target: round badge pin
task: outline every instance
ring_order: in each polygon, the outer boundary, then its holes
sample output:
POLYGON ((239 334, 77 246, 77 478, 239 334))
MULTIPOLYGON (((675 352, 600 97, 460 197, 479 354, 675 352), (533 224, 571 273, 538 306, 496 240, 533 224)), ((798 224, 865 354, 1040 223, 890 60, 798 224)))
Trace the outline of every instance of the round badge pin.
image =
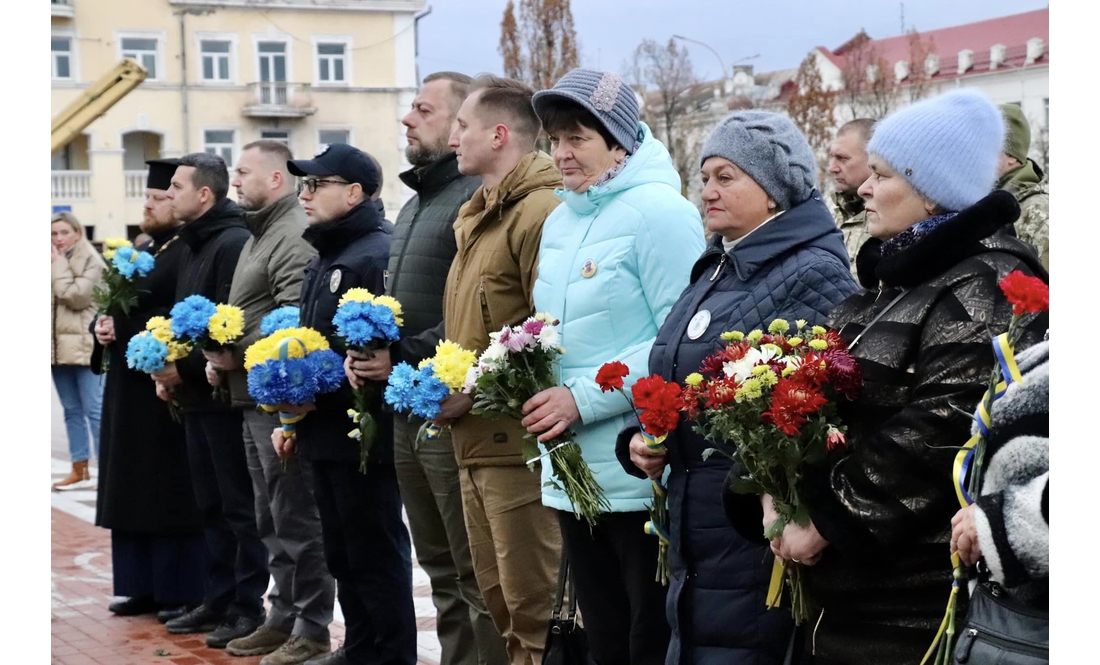
POLYGON ((711 313, 707 310, 701 310, 690 320, 687 331, 688 336, 691 340, 695 340, 701 337, 707 329, 711 320, 711 313))
POLYGON ((597 266, 596 262, 592 259, 587 259, 582 266, 581 274, 585 279, 593 277, 597 271, 597 266))
POLYGON ((340 286, 342 274, 340 269, 335 269, 332 274, 330 280, 330 290, 332 293, 336 293, 340 286))

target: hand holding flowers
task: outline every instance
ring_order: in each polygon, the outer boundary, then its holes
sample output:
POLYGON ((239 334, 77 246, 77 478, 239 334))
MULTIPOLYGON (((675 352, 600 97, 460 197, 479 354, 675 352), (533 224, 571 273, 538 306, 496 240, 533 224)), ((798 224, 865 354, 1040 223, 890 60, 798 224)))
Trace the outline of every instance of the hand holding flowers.
MULTIPOLYGON (((149 253, 135 250, 128 241, 117 239, 108 239, 105 244, 108 248, 103 254, 108 263, 103 271, 101 283, 96 286, 93 292, 93 297, 98 309, 97 314, 113 317, 129 315, 130 311, 138 302, 139 290, 136 283, 137 279, 145 276, 154 268, 155 262, 154 257, 149 253)), ((109 354, 103 353, 102 372, 109 370, 109 354)))

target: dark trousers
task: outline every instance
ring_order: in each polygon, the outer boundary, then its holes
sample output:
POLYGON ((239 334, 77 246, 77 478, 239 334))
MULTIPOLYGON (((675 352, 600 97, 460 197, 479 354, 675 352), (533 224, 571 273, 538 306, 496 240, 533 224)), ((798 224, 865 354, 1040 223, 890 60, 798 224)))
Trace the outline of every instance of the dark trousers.
POLYGON ((114 595, 132 597, 152 597, 154 601, 166 606, 193 605, 202 601, 204 583, 208 567, 205 539, 201 536, 173 536, 132 533, 111 529, 112 563, 114 595))
POLYGON ((204 527, 210 563, 204 602, 208 607, 227 610, 232 615, 259 616, 263 611, 262 597, 269 584, 268 553, 258 535, 252 483, 248 468, 242 436, 242 411, 186 413, 184 422, 189 464, 196 501, 204 518, 204 527))
POLYGON ((402 506, 394 468, 388 465, 371 465, 367 474, 358 473, 358 461, 313 461, 314 494, 321 519, 326 562, 337 583, 337 596, 345 618, 346 636, 344 646, 348 663, 352 665, 414 665, 417 661, 417 631, 412 595, 411 542, 401 515, 402 506))
POLYGON ((670 629, 665 616, 666 588, 655 581, 658 550, 658 539, 643 532, 648 516, 646 512, 601 513, 597 526, 590 532, 587 522, 577 519, 572 512, 556 511, 577 594, 578 604, 588 638, 591 659, 597 665, 663 665, 670 640, 670 629))

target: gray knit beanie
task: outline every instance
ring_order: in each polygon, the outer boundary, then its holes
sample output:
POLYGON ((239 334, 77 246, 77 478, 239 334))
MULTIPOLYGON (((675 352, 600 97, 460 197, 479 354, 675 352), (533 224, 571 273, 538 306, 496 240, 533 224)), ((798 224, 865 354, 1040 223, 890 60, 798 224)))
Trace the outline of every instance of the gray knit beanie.
POLYGON ((531 100, 535 112, 541 119, 548 104, 555 99, 566 99, 581 106, 594 115, 622 147, 631 154, 639 136, 639 107, 633 89, 616 73, 577 68, 567 73, 550 89, 536 92, 531 100))
POLYGON ((816 163, 813 152, 804 136, 786 116, 764 111, 746 110, 732 113, 723 120, 712 133, 702 148, 700 165, 710 157, 720 157, 729 160, 752 178, 782 210, 788 210, 809 198, 816 182, 816 163))

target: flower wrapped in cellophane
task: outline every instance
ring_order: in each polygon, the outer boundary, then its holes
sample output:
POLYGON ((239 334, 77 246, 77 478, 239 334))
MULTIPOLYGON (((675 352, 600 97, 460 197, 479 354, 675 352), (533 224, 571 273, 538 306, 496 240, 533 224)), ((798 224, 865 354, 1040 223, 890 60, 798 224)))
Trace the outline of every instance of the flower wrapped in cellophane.
MULTIPOLYGON (((190 343, 201 350, 211 352, 222 351, 244 335, 244 314, 241 308, 226 304, 216 304, 201 295, 192 295, 175 304, 170 312, 173 332, 177 338, 190 343)), ((213 391, 214 398, 223 401, 228 401, 229 396, 225 386, 224 374, 219 370, 222 381, 213 391)))
POLYGON ((416 369, 403 362, 394 367, 384 393, 384 398, 396 411, 409 413, 426 421, 418 432, 417 437, 436 438, 439 429, 430 421, 439 415, 442 401, 452 394, 464 388, 468 371, 477 359, 477 355, 453 342, 443 340, 437 345, 435 355, 422 361, 416 369))
MULTIPOLYGON (((376 296, 365 288, 351 288, 341 297, 333 321, 337 336, 347 349, 370 355, 377 350, 387 347, 400 338, 399 328, 403 324, 401 304, 395 299, 387 296, 376 296)), ((347 413, 356 427, 347 435, 360 443, 360 473, 366 473, 369 454, 378 433, 377 424, 369 411, 369 403, 374 394, 374 387, 369 383, 353 389, 354 406, 347 413)))
MULTIPOLYGON (((824 460, 829 451, 846 446, 845 429, 840 423, 836 407, 841 399, 854 399, 862 384, 861 370, 837 332, 818 326, 808 329, 805 321, 798 321, 793 335, 789 322, 778 318, 770 323, 767 333, 757 329, 746 334, 733 330, 721 335, 727 346, 703 361, 699 376, 687 381, 683 396, 686 413, 699 421, 694 429, 717 447, 705 451, 704 458, 717 451, 734 461, 741 474, 731 478, 731 490, 738 494, 771 495, 778 518, 764 530, 769 541, 781 535, 786 524, 808 525, 810 514, 797 489, 805 469, 824 460)), ((769 607, 778 607, 784 578, 791 592, 791 612, 797 624, 809 618, 809 600, 804 591, 800 563, 776 561, 767 601, 769 607)))
MULTIPOLYGON (((616 361, 603 365, 597 373, 596 382, 603 392, 617 391, 624 396, 639 422, 641 435, 648 449, 657 455, 667 453, 664 443, 668 435, 679 425, 681 405, 681 389, 678 384, 666 381, 658 375, 642 378, 633 384, 630 396, 624 389, 624 378, 629 375, 629 367, 621 362, 616 361)), ((659 539, 657 574, 656 581, 667 586, 671 574, 667 554, 670 542, 667 503, 667 489, 659 479, 652 479, 653 501, 648 510, 650 519, 645 525, 645 532, 659 539)))
MULTIPOLYGON (((129 242, 123 239, 108 239, 105 244, 104 256, 108 263, 102 274, 102 281, 93 289, 93 299, 97 306, 97 315, 116 317, 128 316, 131 309, 137 305, 139 293, 137 279, 145 276, 154 268, 155 258, 149 253, 135 250, 129 242)), ((102 357, 102 372, 109 370, 109 354, 105 352, 102 357)))
MULTIPOLYGON (((556 366, 558 359, 565 351, 560 345, 560 336, 556 328, 559 322, 548 314, 537 314, 520 325, 491 333, 489 345, 468 372, 465 391, 473 395, 474 406, 470 413, 491 417, 504 417, 523 420, 522 406, 532 397, 543 390, 558 386, 556 366)), ((594 526, 599 514, 610 510, 610 505, 586 462, 571 430, 567 430, 559 436, 543 444, 548 452, 541 455, 535 435, 526 435, 522 445, 523 456, 532 470, 540 459, 548 456, 551 464, 551 484, 566 494, 573 506, 575 514, 594 526)))
MULTIPOLYGON (((177 340, 172 333, 169 319, 160 316, 149 318, 145 330, 132 337, 128 343, 126 353, 127 367, 148 374, 152 374, 163 369, 167 363, 176 361, 188 355, 192 349, 190 344, 177 340)), ((178 404, 173 398, 168 404, 173 419, 179 422, 178 404)))
POLYGON ((282 328, 257 341, 246 349, 244 364, 247 374, 248 393, 266 412, 277 412, 286 438, 294 438, 296 424, 306 416, 306 412, 295 409, 315 402, 317 395, 337 391, 344 381, 342 358, 331 349, 326 338, 316 330, 306 327, 282 328))

